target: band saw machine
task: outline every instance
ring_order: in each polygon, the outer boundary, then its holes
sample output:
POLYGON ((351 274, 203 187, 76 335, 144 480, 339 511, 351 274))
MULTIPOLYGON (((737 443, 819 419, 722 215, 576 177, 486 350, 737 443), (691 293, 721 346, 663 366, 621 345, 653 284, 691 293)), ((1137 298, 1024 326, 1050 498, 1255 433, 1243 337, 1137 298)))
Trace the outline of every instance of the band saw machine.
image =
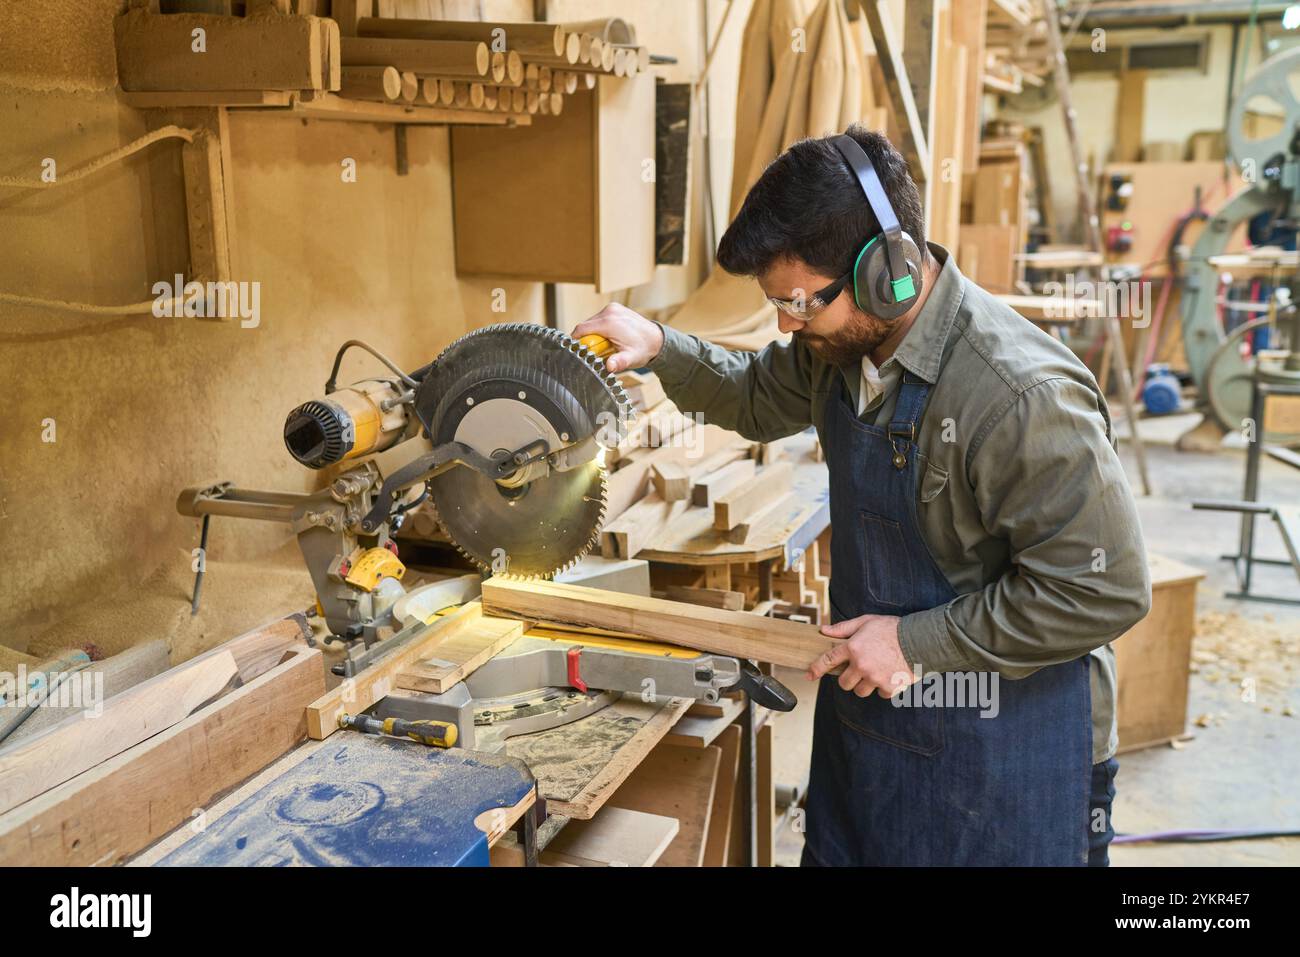
MULTIPOLYGON (((204 550, 213 515, 286 522, 296 534, 329 635, 347 650, 334 672, 348 678, 427 633, 443 615, 478 597, 482 573, 548 579, 571 566, 595 544, 605 515, 607 477, 602 454, 621 440, 634 413, 618 380, 603 364, 612 346, 597 335, 580 340, 536 324, 500 324, 479 329, 453 342, 431 363, 409 374, 367 344, 352 339, 340 348, 322 395, 291 410, 284 424, 284 443, 296 462, 324 474, 323 488, 309 493, 251 490, 223 481, 185 489, 176 503, 180 514, 201 518, 204 550), (481 571, 409 590, 393 536, 412 509, 428 503, 453 545, 481 571), (338 387, 341 359, 352 347, 366 350, 392 374, 338 387)), ((746 660, 638 640, 633 636, 537 626, 443 694, 393 690, 371 711, 375 719, 446 724, 456 729, 447 742, 479 750, 499 750, 509 736, 552 728, 593 713, 625 693, 715 701, 727 691, 745 691, 757 704, 787 712, 797 703, 789 690, 746 660)), ((195 582, 194 607, 198 606, 203 571, 195 582)))

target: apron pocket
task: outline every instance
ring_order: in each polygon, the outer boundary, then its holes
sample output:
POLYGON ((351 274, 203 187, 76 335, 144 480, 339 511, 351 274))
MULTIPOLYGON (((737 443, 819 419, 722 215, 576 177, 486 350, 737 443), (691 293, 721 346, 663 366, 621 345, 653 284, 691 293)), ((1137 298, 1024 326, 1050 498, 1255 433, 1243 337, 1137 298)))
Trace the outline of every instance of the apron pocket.
MULTIPOLYGON (((834 690, 835 711, 842 724, 862 735, 924 756, 936 755, 944 746, 943 707, 899 707, 875 693, 864 699, 851 692, 845 692, 837 686, 834 690)), ((834 676, 828 676, 827 680, 835 680, 834 676)))
POLYGON ((877 603, 898 608, 910 607, 912 599, 912 574, 902 528, 898 522, 861 510, 861 532, 863 544, 865 587, 868 595, 877 603))

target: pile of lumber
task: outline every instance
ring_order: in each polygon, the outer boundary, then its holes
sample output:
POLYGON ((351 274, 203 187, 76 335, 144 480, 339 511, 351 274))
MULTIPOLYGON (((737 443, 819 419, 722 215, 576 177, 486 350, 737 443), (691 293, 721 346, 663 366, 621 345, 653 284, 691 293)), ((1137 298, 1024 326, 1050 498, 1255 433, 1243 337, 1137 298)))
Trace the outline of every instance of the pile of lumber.
MULTIPOLYGON (((324 693, 324 669, 321 652, 306 645, 307 625, 297 616, 269 623, 99 701, 80 699, 94 720, 87 720, 81 709, 21 740, 16 735, 0 749, 0 865, 84 866, 122 863, 191 818, 195 810, 288 752, 306 738, 305 707, 324 693)), ((106 680, 113 657, 73 675, 70 681, 106 680)))
POLYGON ((1046 40, 1047 26, 1038 0, 994 0, 990 3, 986 37, 983 85, 986 91, 1005 94, 1020 94, 1026 86, 1043 86, 1052 69, 1046 40))
POLYGON ((756 460, 764 455, 762 443, 752 443, 730 432, 706 425, 697 416, 683 413, 666 396, 654 373, 628 372, 619 377, 638 414, 620 445, 606 453, 606 464, 611 470, 608 521, 600 539, 604 558, 634 558, 654 533, 693 505, 716 509, 714 527, 731 543, 742 544, 747 540, 755 523, 790 495, 790 464, 765 464, 756 460))

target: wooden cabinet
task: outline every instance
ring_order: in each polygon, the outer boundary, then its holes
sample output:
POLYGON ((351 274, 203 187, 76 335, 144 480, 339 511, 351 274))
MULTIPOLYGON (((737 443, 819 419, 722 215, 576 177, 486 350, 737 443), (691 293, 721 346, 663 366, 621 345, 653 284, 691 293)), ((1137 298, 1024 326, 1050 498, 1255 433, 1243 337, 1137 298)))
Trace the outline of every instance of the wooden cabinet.
POLYGON ((1120 751, 1126 751, 1163 743, 1181 736, 1185 733, 1192 643, 1195 633, 1196 589, 1205 572, 1188 565, 1155 555, 1149 558, 1152 578, 1152 608, 1147 617, 1115 641, 1118 677, 1118 730, 1120 751))

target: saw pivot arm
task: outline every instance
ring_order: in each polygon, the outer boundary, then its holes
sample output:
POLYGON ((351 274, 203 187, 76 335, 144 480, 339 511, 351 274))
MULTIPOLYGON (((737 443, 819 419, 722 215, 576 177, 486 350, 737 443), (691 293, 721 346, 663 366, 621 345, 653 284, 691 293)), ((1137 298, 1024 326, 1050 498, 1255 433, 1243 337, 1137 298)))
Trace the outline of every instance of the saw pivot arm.
POLYGON ((501 452, 489 457, 482 455, 463 443, 454 441, 441 444, 396 471, 385 480, 373 506, 361 521, 363 532, 372 533, 388 520, 397 502, 408 489, 456 465, 468 466, 496 481, 505 480, 519 470, 547 456, 551 452, 545 441, 537 440, 513 452, 501 452))

